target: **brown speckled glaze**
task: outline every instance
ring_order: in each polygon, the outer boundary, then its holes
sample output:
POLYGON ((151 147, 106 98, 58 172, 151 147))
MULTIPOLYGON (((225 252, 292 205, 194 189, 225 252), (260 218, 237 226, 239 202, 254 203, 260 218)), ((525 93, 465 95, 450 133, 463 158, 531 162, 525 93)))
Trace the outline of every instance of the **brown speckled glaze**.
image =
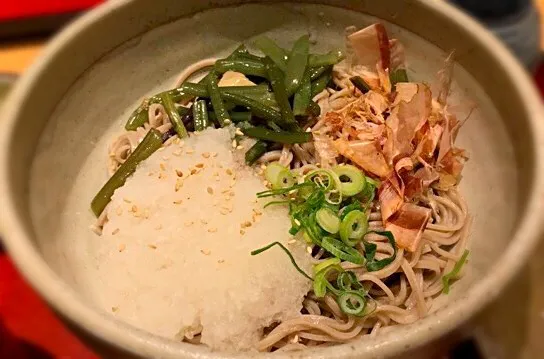
POLYGON ((451 333, 498 295, 524 262, 542 232, 542 214, 544 210, 544 121, 541 102, 529 78, 503 46, 477 24, 443 2, 392 0, 384 1, 338 0, 290 3, 237 1, 118 0, 110 2, 79 19, 54 39, 37 63, 20 80, 4 106, 0 139, 0 163, 1 233, 8 249, 20 270, 36 289, 77 333, 99 353, 109 357, 211 358, 244 357, 307 358, 357 358, 420 357, 423 350, 428 356, 447 344, 451 333), (95 309, 85 286, 85 277, 92 262, 86 256, 88 246, 97 238, 87 229, 93 218, 87 204, 105 179, 105 158, 107 142, 121 130, 124 120, 142 97, 168 87, 181 69, 197 59, 226 53, 237 44, 265 32, 285 44, 305 31, 315 36, 317 51, 342 45, 343 27, 350 25, 364 26, 381 18, 393 37, 401 39, 407 49, 410 78, 431 83, 447 52, 455 48, 458 62, 451 101, 462 118, 474 104, 478 107, 461 132, 459 143, 471 153, 461 187, 474 217, 470 248, 472 252, 467 275, 453 287, 452 294, 439 300, 431 315, 413 325, 396 327, 373 338, 365 337, 344 345, 286 354, 241 354, 211 353, 204 348, 160 338, 128 326, 95 309))

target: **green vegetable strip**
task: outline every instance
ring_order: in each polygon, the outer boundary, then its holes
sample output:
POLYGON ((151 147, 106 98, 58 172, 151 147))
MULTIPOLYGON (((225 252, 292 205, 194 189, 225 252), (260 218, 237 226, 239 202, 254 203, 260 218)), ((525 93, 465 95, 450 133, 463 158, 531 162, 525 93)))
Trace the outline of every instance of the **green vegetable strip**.
POLYGON ((323 91, 326 88, 332 77, 332 70, 327 70, 315 80, 311 83, 311 98, 312 98, 323 91))
POLYGON ((317 103, 312 100, 311 100, 308 106, 307 111, 307 112, 309 116, 318 117, 320 114, 321 113, 321 109, 317 103))
POLYGON ((306 71, 302 80, 301 85, 296 93, 295 93, 293 105, 293 112, 295 116, 302 116, 307 114, 307 109, 309 105, 311 98, 312 87, 310 77, 309 71, 306 71))
POLYGON ((193 116, 195 131, 202 131, 209 125, 209 121, 208 114, 206 106, 206 100, 197 100, 193 106, 193 116))
POLYGON ((271 84, 277 102, 279 107, 282 119, 285 125, 284 127, 287 129, 293 128, 296 123, 289 101, 289 97, 285 86, 285 80, 283 72, 275 65, 271 59, 267 57, 264 61, 269 80, 271 84))
POLYGON ((312 139, 311 133, 305 132, 292 132, 282 131, 278 132, 261 127, 255 127, 242 130, 244 134, 250 137, 268 141, 287 144, 302 143, 308 142, 312 139))
POLYGON ((249 59, 245 59, 235 60, 237 59, 229 60, 216 60, 215 69, 220 73, 224 73, 228 71, 234 71, 239 72, 245 75, 249 75, 261 77, 266 78, 266 72, 263 62, 249 59))
POLYGON ((312 67, 323 66, 331 66, 337 64, 345 58, 344 54, 338 50, 334 50, 336 51, 331 51, 325 54, 314 55, 316 54, 309 55, 308 62, 308 66, 312 67))
POLYGON ((178 106, 177 109, 178 114, 182 117, 188 114, 190 110, 189 108, 181 106, 178 106))
POLYGON ((123 185, 128 177, 133 174, 138 164, 148 158, 153 153, 161 147, 162 143, 162 135, 157 129, 151 129, 146 135, 134 151, 128 158, 117 170, 113 175, 100 190, 93 199, 91 203, 91 208, 94 214, 98 217, 110 201, 115 190, 123 185))
POLYGON ((250 165, 250 166, 254 164, 260 157, 266 153, 268 145, 265 141, 259 140, 245 153, 245 158, 246 164, 250 165))
POLYGON ((171 122, 174 129, 180 138, 188 137, 187 131, 178 112, 172 99, 166 92, 161 95, 161 100, 167 114, 171 122))
POLYGON ((148 104, 142 104, 131 114, 126 124, 125 123, 125 128, 127 131, 131 131, 135 130, 139 127, 144 125, 148 120, 148 104))
MULTIPOLYGON (((229 111, 229 116, 231 121, 235 123, 244 122, 250 122, 252 117, 252 116, 251 112, 247 111, 229 111)), ((210 120, 215 122, 218 121, 217 117, 215 113, 216 112, 209 112, 209 116, 210 120)))
POLYGON ((389 231, 370 231, 365 234, 375 233, 387 237, 389 243, 393 248, 394 253, 389 257, 385 258, 381 260, 376 260, 375 256, 377 248, 376 244, 365 242, 363 236, 363 240, 365 251, 365 257, 367 261, 366 265, 367 271, 377 271, 382 269, 394 261, 396 257, 397 253, 397 248, 393 234, 389 231))
POLYGON ((466 261, 469 254, 469 250, 465 250, 463 254, 459 260, 455 265, 453 269, 442 277, 443 287, 443 293, 445 294, 449 294, 450 288, 450 281, 456 277, 459 273, 466 261))
POLYGON ((398 68, 397 70, 393 71, 390 75, 390 79, 391 85, 394 85, 400 82, 409 82, 409 81, 406 69, 402 68, 398 68))
POLYGON ((292 94, 296 92, 301 84, 308 63, 309 45, 309 35, 303 35, 295 42, 291 51, 287 64, 287 69, 285 73, 285 86, 287 90, 287 93, 292 94))
POLYGON ((255 115, 266 120, 272 121, 284 126, 291 125, 291 123, 287 123, 283 120, 280 112, 273 108, 255 99, 246 96, 240 95, 226 91, 221 93, 224 100, 231 102, 237 105, 245 107, 255 115))
POLYGON ((254 41, 254 45, 266 56, 270 58, 284 73, 287 71, 287 62, 288 54, 286 50, 278 46, 274 41, 269 38, 265 36, 261 36, 254 41))
POLYGON ((230 124, 231 122, 229 115, 222 100, 220 91, 217 83, 218 77, 215 71, 211 71, 208 80, 207 85, 207 89, 210 96, 211 102, 216 115, 218 121, 221 127, 223 127, 230 124))
POLYGON ((346 261, 356 264, 365 264, 365 258, 355 249, 347 245, 343 242, 334 238, 326 236, 322 240, 321 247, 327 251, 334 256, 346 261))
POLYGON ((369 90, 370 92, 370 86, 359 76, 353 76, 355 77, 351 77, 350 80, 356 88, 360 90, 363 94, 368 92, 369 90))
POLYGON ((274 242, 272 243, 259 249, 252 251, 251 254, 253 256, 261 253, 267 250, 276 245, 280 247, 289 257, 293 265, 296 269, 299 272, 304 276, 311 281, 314 279, 310 276, 303 270, 299 267, 294 258, 290 252, 284 245, 279 242, 274 242))
POLYGON ((332 67, 323 66, 319 66, 317 67, 313 67, 309 69, 310 75, 311 80, 313 81, 317 79, 319 77, 325 72, 330 69, 332 69, 332 67))

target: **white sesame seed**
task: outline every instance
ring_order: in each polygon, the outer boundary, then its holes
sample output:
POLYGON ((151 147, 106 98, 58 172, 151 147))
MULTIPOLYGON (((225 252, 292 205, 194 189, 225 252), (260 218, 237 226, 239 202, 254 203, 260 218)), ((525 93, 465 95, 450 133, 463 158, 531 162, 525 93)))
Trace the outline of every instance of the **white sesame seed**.
POLYGON ((194 152, 194 150, 189 148, 189 149, 186 150, 186 154, 193 154, 194 152))
POLYGON ((217 232, 217 228, 216 227, 212 227, 207 230, 207 231, 211 233, 213 233, 217 232))
POLYGON ((244 134, 238 127, 235 132, 236 135, 243 136, 244 134))
POLYGON ((182 200, 180 199, 173 201, 173 204, 181 204, 182 202, 182 200))
POLYGON ((199 250, 205 255, 210 255, 211 253, 212 252, 208 249, 203 249, 199 250))
POLYGON ((310 255, 312 252, 312 247, 308 246, 306 249, 306 250, 310 255))
POLYGON ((210 153, 208 152, 204 152, 203 154, 202 152, 202 157, 205 158, 209 158, 210 157, 210 153))
POLYGON ((123 198, 123 201, 127 203, 131 203, 131 200, 127 199, 128 198, 123 198))
POLYGON ((111 234, 113 235, 117 234, 120 230, 119 228, 115 228, 117 229, 113 230, 111 234))
POLYGON ((118 251, 121 252, 125 250, 126 249, 126 245, 124 244, 120 244, 118 247, 118 251))
POLYGON ((179 177, 183 177, 183 172, 181 170, 177 169, 175 171, 177 176, 179 177))
POLYGON ((237 147, 237 143, 236 140, 233 140, 232 143, 232 148, 236 148, 237 147))
POLYGON ((225 262, 225 260, 224 259, 220 259, 216 262, 219 263, 220 263, 220 264, 225 262))
POLYGON ((302 225, 301 224, 301 223, 298 219, 294 219, 295 224, 298 226, 302 225))
POLYGON ((232 123, 230 119, 226 119, 224 122, 225 125, 230 125, 232 123))
POLYGON ((311 132, 311 128, 309 127, 304 131, 307 132, 311 132))
POLYGON ((244 146, 240 145, 239 145, 235 148, 238 150, 240 150, 244 149, 244 146))
POLYGON ((152 249, 157 249, 157 246, 153 244, 148 244, 147 246, 152 249))
POLYGON ((217 157, 218 153, 216 152, 212 152, 211 155, 213 157, 217 157))
POLYGON ((288 244, 292 244, 296 243, 296 240, 294 239, 292 239, 288 241, 288 244))
POLYGON ((261 164, 260 168, 263 170, 266 170, 267 166, 265 164, 261 164))
POLYGON ((207 192, 212 195, 213 193, 214 195, 214 190, 213 188, 208 186, 207 188, 207 192))

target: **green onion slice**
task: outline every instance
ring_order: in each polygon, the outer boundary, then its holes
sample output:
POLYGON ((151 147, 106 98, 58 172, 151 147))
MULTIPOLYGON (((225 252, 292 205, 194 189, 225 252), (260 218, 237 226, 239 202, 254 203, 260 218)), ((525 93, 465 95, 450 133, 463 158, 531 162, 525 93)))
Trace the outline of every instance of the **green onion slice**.
POLYGON ((345 270, 338 264, 330 264, 330 265, 319 271, 315 274, 313 288, 314 294, 319 298, 324 297, 328 288, 337 293, 339 292, 329 283, 329 281, 327 278, 331 272, 337 271, 335 272, 341 273, 345 270))
POLYGON ((266 167, 264 175, 267 181, 269 181, 274 189, 279 189, 291 187, 295 184, 295 180, 290 170, 283 166, 277 162, 272 162, 266 167))
POLYGON ((252 256, 257 255, 267 250, 276 245, 280 247, 289 257, 293 265, 299 273, 300 273, 308 279, 312 281, 314 279, 310 276, 303 270, 299 267, 290 251, 282 244, 281 243, 276 241, 276 242, 271 243, 268 245, 259 249, 252 251, 251 254, 252 256))
POLYGON ((340 189, 343 195, 348 196, 353 196, 361 192, 365 187, 366 182, 365 177, 361 171, 357 167, 350 165, 338 165, 333 168, 333 171, 337 174, 340 179, 341 183, 340 189), (347 179, 347 181, 342 181, 343 179, 347 179))
POLYGON ((328 267, 334 265, 339 265, 341 262, 342 261, 338 258, 334 258, 336 257, 332 258, 329 258, 315 265, 314 265, 313 269, 315 274, 328 267))
POLYGON ((345 271, 341 273, 340 273, 337 278, 337 287, 341 290, 345 291, 354 290, 360 290, 364 287, 362 285, 357 278, 354 272, 350 271, 345 271))
POLYGON ((385 258, 381 260, 376 260, 375 256, 377 248, 376 244, 363 241, 364 245, 365 255, 366 261, 367 259, 366 267, 369 272, 376 271, 380 270, 394 261, 396 257, 397 253, 397 248, 393 234, 389 231, 370 231, 365 234, 365 236, 371 233, 375 233, 387 237, 388 241, 393 248, 394 253, 389 257, 385 258))
POLYGON ((327 207, 324 207, 319 209, 316 213, 316 218, 317 222, 320 226, 322 228, 329 233, 335 234, 339 231, 340 223, 340 219, 333 210, 327 207))
POLYGON ((359 210, 352 210, 345 216, 340 224, 339 228, 339 232, 341 240, 347 245, 353 247, 359 240, 363 238, 368 228, 368 219, 365 213, 359 210))
POLYGON ((356 264, 360 264, 361 265, 365 263, 365 258, 355 249, 341 241, 331 237, 326 236, 321 239, 321 247, 327 251, 334 256, 346 261, 356 264))
POLYGON ((445 294, 449 294, 450 288, 450 281, 457 276, 465 263, 467 258, 469 254, 469 250, 465 250, 463 254, 459 260, 455 265, 453 269, 442 277, 443 287, 443 293, 445 294))
POLYGON ((308 173, 305 177, 305 181, 311 181, 320 187, 326 192, 336 189, 340 189, 341 183, 340 179, 336 173, 331 170, 327 169, 318 169, 308 173))
POLYGON ((346 291, 339 295, 337 301, 342 311, 348 315, 361 316, 365 315, 366 300, 361 292, 357 291, 346 291))

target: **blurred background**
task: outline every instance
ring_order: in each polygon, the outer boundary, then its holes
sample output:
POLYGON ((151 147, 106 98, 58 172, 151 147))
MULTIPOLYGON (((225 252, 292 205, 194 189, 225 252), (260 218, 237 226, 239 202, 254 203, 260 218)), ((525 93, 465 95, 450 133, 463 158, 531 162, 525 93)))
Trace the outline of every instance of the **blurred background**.
MULTIPOLYGON (((439 359, 470 358, 501 359, 544 359, 544 281, 540 276, 544 274, 544 243, 542 241, 533 258, 519 277, 505 292, 506 296, 492 305, 459 332, 458 345, 439 359)), ((35 358, 76 359, 98 358, 72 335, 17 273, 0 243, 0 358, 19 359, 35 358)), ((87 10, 99 4, 105 0, 1 0, 0 9, 0 105, 11 84, 39 55, 50 37, 61 28, 87 10)), ((537 85, 544 95, 544 65, 542 54, 544 47, 544 23, 540 20, 544 14, 544 0, 450 0, 454 4, 474 16, 505 43, 533 76, 537 85)))

